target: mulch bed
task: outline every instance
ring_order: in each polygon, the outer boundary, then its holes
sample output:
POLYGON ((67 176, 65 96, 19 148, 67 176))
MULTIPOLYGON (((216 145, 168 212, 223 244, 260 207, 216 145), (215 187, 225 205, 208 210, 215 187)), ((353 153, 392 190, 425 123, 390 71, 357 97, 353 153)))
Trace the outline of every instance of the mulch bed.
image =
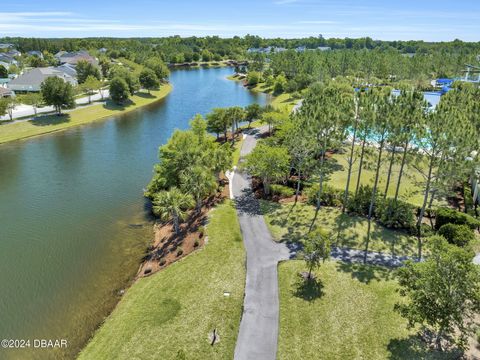
POLYGON ((228 180, 221 178, 222 189, 218 193, 205 201, 200 212, 192 210, 186 222, 180 224, 180 232, 177 236, 174 231, 172 222, 154 224, 154 237, 153 242, 148 248, 137 273, 137 278, 148 276, 157 272, 188 255, 194 251, 202 248, 205 243, 205 234, 204 227, 207 223, 208 213, 212 207, 229 197, 229 191, 228 180))

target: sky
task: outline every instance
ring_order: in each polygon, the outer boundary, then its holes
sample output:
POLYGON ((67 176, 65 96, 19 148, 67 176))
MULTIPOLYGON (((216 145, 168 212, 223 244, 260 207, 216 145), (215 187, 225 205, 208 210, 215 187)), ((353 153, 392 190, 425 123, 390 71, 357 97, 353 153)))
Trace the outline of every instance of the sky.
POLYGON ((234 0, 131 0, 127 1, 97 0, 1 0, 0 13, 0 36, 49 37, 91 37, 102 36, 125 37, 157 37, 174 35, 187 36, 218 35, 222 37, 242 36, 249 34, 270 37, 295 38, 322 35, 327 38, 334 37, 348 37, 355 38, 368 36, 379 40, 410 40, 443 41, 458 39, 466 41, 480 41, 480 0, 474 0, 360 0, 234 0))

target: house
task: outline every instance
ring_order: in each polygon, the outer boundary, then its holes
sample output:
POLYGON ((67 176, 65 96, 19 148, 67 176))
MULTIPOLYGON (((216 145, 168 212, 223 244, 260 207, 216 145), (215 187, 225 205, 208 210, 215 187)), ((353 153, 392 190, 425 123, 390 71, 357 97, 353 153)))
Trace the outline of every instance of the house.
POLYGON ((0 66, 2 66, 6 69, 8 70, 10 66, 10 63, 0 60, 0 66))
POLYGON ((13 48, 14 46, 13 44, 7 43, 0 43, 0 49, 6 49, 13 48))
POLYGON ((65 52, 57 57, 58 53, 54 56, 59 60, 60 64, 64 64, 77 65, 78 62, 82 60, 86 61, 94 65, 98 65, 98 60, 87 52, 82 50, 83 51, 73 52, 65 52))
POLYGON ((67 52, 62 50, 62 51, 57 52, 54 56, 55 58, 60 59, 63 55, 67 53, 67 52))
POLYGON ((2 65, 8 70, 11 65, 17 65, 18 63, 18 62, 14 57, 4 54, 0 53, 0 64, 2 65))
POLYGON ((56 70, 63 72, 67 74, 72 77, 76 78, 77 76, 77 72, 74 66, 66 63, 59 66, 55 67, 56 70))
POLYGON ((306 46, 300 46, 296 48, 295 51, 298 52, 305 52, 307 50, 306 46))
POLYGON ((35 56, 41 59, 43 59, 43 53, 39 51, 35 51, 36 50, 32 51, 28 51, 27 54, 31 56, 35 56))
POLYGON ((20 56, 21 56, 21 52, 15 49, 11 49, 13 50, 10 50, 7 52, 3 54, 6 55, 13 58, 13 57, 20 56))
POLYGON ((317 48, 317 50, 324 51, 330 51, 331 49, 331 47, 325 46, 321 46, 317 48))
POLYGON ((76 78, 71 76, 64 72, 53 67, 45 67, 43 68, 35 68, 28 71, 19 76, 11 81, 7 85, 8 89, 15 91, 32 92, 36 92, 40 91, 42 82, 49 77, 58 77, 71 84, 74 86, 78 85, 76 78))
POLYGON ((100 53, 106 53, 107 51, 107 49, 103 47, 98 50, 100 53))

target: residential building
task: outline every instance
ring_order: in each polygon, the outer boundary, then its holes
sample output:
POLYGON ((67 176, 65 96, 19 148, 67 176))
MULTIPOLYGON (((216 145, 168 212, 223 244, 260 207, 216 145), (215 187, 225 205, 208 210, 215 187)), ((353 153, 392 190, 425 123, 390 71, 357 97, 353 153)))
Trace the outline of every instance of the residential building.
POLYGON ((74 86, 78 85, 77 81, 75 77, 71 76, 65 72, 53 67, 46 67, 42 68, 35 68, 28 71, 19 76, 15 79, 11 80, 7 85, 8 89, 15 91, 30 92, 37 92, 41 90, 41 84, 49 77, 58 77, 74 86))
POLYGON ((0 49, 6 49, 13 48, 14 46, 13 44, 5 43, 0 43, 0 49))
POLYGON ((37 51, 33 50, 35 51, 28 51, 27 54, 31 56, 36 56, 40 58, 41 59, 43 59, 43 53, 41 51, 37 51))
POLYGON ((96 58, 92 56, 86 51, 81 50, 83 51, 73 52, 60 52, 55 55, 55 57, 59 60, 60 64, 64 64, 77 65, 78 62, 82 60, 86 61, 94 65, 98 65, 98 62, 96 58))
POLYGON ((325 46, 321 46, 317 48, 318 50, 323 51, 330 51, 331 49, 331 47, 325 46))

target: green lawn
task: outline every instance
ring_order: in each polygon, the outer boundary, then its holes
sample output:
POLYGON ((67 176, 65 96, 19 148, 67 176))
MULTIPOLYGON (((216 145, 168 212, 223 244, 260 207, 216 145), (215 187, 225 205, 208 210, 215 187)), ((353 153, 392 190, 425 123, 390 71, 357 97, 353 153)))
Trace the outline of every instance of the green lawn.
POLYGON ((106 105, 100 104, 86 107, 70 111, 62 116, 53 115, 43 116, 33 121, 26 121, 10 124, 5 124, 0 127, 0 144, 7 142, 59 131, 72 127, 89 123, 102 119, 131 111, 159 100, 168 95, 172 89, 172 85, 164 84, 159 91, 151 91, 151 95, 144 92, 140 92, 131 97, 131 102, 124 106, 117 105, 109 101, 106 105))
POLYGON ((240 157, 240 153, 243 142, 244 141, 243 136, 241 136, 239 141, 236 141, 235 144, 234 150, 232 156, 232 167, 238 165, 238 164, 240 157))
POLYGON ((126 293, 124 297, 80 355, 79 359, 146 359, 232 359, 240 321, 244 294, 245 272, 245 255, 240 231, 235 210, 231 202, 227 201, 212 211, 207 230, 208 242, 205 248, 190 255, 184 259, 149 277, 138 280, 126 293), (211 347, 209 340, 209 334, 216 327, 221 342, 211 347), (224 296, 224 292, 231 292, 229 297, 224 296))
MULTIPOLYGON (((404 169, 404 173, 402 177, 402 182, 400 188, 400 196, 403 200, 407 201, 416 206, 421 206, 423 201, 423 177, 417 170, 412 167, 407 165, 404 169)), ((333 187, 344 190, 346 185, 348 165, 347 158, 349 155, 349 150, 344 154, 334 154, 332 158, 336 161, 339 166, 339 171, 335 171, 331 176, 328 184, 333 187)), ((360 183, 363 185, 373 185, 375 173, 374 168, 374 159, 367 158, 362 173, 360 183)), ((400 168, 401 154, 397 154, 395 163, 392 169, 392 176, 388 192, 388 196, 394 197, 400 168)), ((379 181, 379 191, 384 192, 386 183, 391 152, 384 152, 384 160, 382 163, 379 181)), ((350 190, 354 192, 356 184, 359 166, 359 159, 353 165, 352 177, 350 185, 350 190)), ((356 150, 360 151, 359 145, 356 150)))
MULTIPOLYGON (((314 215, 315 207, 310 205, 302 203, 298 203, 292 211, 292 203, 282 204, 265 201, 261 201, 261 207, 269 228, 272 234, 277 241, 299 241, 307 232, 314 215)), ((364 218, 341 213, 340 209, 325 207, 321 209, 317 218, 316 225, 326 229, 331 232, 335 246, 344 247, 363 250, 365 246, 366 235, 367 231, 367 220, 364 218)), ((373 251, 379 251, 397 255, 417 255, 417 244, 416 239, 402 232, 390 230, 372 221, 371 241, 368 248, 373 251)))
POLYGON ((304 360, 363 359, 367 360, 402 359, 408 360, 419 359, 454 359, 451 354, 440 355, 429 351, 418 340, 413 331, 407 329, 405 320, 393 310, 394 304, 400 300, 396 291, 397 285, 393 278, 391 270, 385 268, 332 262, 326 262, 316 273, 318 281, 307 286, 297 274, 306 269, 303 261, 290 261, 279 264, 280 320, 278 359, 283 360, 300 359, 304 360))

